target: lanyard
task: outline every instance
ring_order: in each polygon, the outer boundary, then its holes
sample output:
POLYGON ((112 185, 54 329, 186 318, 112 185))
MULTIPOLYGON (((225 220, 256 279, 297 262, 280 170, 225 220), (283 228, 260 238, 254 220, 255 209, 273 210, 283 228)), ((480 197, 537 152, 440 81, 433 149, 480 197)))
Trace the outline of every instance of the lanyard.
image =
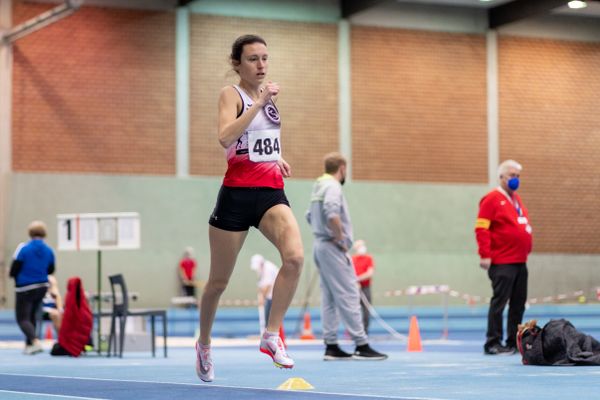
POLYGON ((516 211, 519 217, 523 217, 523 212, 522 208, 518 202, 513 200, 508 194, 502 187, 498 187, 497 190, 501 192, 509 201, 512 204, 516 211))
POLYGON ((520 218, 521 216, 522 218, 523 214, 522 209, 519 204, 519 203, 515 201, 513 204, 520 218))

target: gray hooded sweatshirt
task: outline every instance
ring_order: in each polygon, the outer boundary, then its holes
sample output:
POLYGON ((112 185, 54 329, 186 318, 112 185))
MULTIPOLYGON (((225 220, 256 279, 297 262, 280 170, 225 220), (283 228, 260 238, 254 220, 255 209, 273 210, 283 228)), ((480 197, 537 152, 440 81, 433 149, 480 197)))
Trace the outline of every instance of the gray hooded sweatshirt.
POLYGON ((324 174, 316 180, 312 191, 310 207, 306 214, 306 218, 312 229, 313 234, 317 240, 329 241, 334 239, 333 233, 328 224, 328 220, 336 215, 339 216, 342 223, 343 233, 347 248, 351 248, 353 241, 353 235, 351 222, 347 203, 342 191, 342 186, 331 174, 324 174))

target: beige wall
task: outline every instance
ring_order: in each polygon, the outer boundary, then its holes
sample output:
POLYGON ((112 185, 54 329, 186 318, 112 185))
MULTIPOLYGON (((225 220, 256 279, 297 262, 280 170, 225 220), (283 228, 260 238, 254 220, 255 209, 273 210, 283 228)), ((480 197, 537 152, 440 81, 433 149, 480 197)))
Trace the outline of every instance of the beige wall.
POLYGON ((487 162, 485 37, 481 35, 364 27, 353 27, 352 32, 352 114, 354 177, 358 179, 396 181, 474 183, 485 183, 487 162))
POLYGON ((500 155, 502 159, 513 158, 524 164, 521 194, 529 208, 534 230, 534 251, 556 253, 600 253, 600 213, 600 152, 600 74, 600 43, 593 43, 501 36, 499 42, 500 128, 500 155))

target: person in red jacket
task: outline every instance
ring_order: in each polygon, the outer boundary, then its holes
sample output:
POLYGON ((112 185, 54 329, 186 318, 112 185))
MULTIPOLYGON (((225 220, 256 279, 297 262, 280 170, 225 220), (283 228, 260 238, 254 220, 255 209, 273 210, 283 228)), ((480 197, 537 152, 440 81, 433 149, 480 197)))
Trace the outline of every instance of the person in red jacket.
POLYGON ((193 256, 193 252, 194 252, 192 247, 186 247, 183 255, 179 263, 179 274, 182 287, 186 296, 192 297, 196 297, 196 283, 195 278, 197 263, 193 256))
MULTIPOLYGON (((372 256, 368 254, 366 244, 364 240, 357 240, 354 244, 353 248, 355 253, 352 257, 352 259, 358 283, 365 299, 372 305, 371 286, 371 280, 374 274, 374 262, 372 256)), ((368 334, 370 315, 367 305, 361 296, 361 305, 362 319, 365 331, 368 334)))
POLYGON ((530 224, 528 212, 517 192, 522 165, 513 160, 506 160, 499 165, 498 172, 500 185, 481 199, 475 230, 480 258, 480 267, 488 272, 493 291, 488 314, 488 323, 484 353, 489 355, 516 354, 516 338, 518 326, 522 321, 526 303, 528 272, 526 264, 528 255, 532 248, 532 228, 530 224), (502 346, 503 328, 503 310, 509 301, 506 344, 502 346))
POLYGON ((62 356, 69 355, 73 357, 77 357, 84 351, 85 347, 90 341, 90 337, 93 325, 93 316, 88 304, 82 282, 79 277, 73 277, 68 280, 64 314, 58 338, 58 342, 52 348, 51 355, 56 356, 62 356))

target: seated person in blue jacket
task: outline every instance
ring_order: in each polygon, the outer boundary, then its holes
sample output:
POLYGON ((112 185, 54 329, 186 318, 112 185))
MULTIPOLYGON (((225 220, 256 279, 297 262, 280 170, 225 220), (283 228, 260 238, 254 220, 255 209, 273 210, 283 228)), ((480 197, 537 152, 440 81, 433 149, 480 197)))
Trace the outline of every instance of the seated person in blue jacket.
POLYGON ((51 321, 55 330, 57 335, 60 330, 64 309, 62 297, 59 290, 57 279, 52 275, 48 275, 49 287, 42 301, 43 320, 51 321))

